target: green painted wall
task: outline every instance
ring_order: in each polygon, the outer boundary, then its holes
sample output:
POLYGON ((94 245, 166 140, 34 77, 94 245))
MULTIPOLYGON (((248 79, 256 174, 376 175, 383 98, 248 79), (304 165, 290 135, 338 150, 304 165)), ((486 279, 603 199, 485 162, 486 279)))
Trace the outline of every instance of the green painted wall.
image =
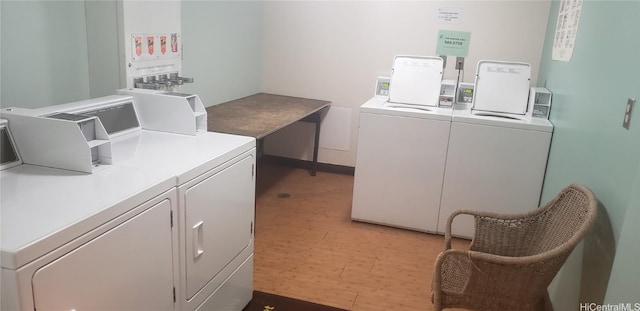
POLYGON ((263 21, 264 1, 187 1, 183 0, 182 5, 183 71, 185 75, 195 79, 195 83, 182 86, 186 92, 198 94, 202 100, 205 107, 261 92, 262 84, 263 40, 263 21))
POLYGON ((636 302, 640 303, 640 264, 637 263, 640 258, 640 226, 637 225, 640 220, 640 164, 636 171, 636 180, 634 184, 621 231, 612 273, 608 287, 605 300, 606 303, 629 302, 636 302))
POLYGON ((551 118, 555 128, 541 201, 547 202, 565 185, 574 182, 585 184, 593 190, 601 201, 606 213, 602 213, 601 224, 583 245, 576 249, 550 287, 550 294, 556 310, 577 310, 579 302, 640 302, 640 271, 632 258, 638 255, 640 228, 637 224, 640 206, 640 116, 637 111, 629 130, 623 129, 622 124, 627 98, 640 98, 640 1, 586 1, 583 5, 576 45, 570 62, 553 61, 550 57, 560 2, 552 1, 538 84, 545 85, 553 94, 551 118))
POLYGON ((2 26, 1 41, 1 68, 2 84, 0 88, 2 104, 5 107, 15 106, 33 108, 85 99, 89 97, 89 74, 87 48, 87 39, 84 1, 39 1, 0 1, 2 8, 1 22, 2 26))
MULTIPOLYGON (((112 94, 125 84, 119 80, 123 68, 119 68, 117 37, 116 0, 102 1, 56 0, 0 1, 1 12, 0 73, 1 80, 0 97, 3 107, 15 106, 33 108, 63 103, 112 94)), ((199 94, 207 106, 260 92, 262 86, 263 38, 264 1, 194 1, 182 0, 183 73, 187 76, 195 78, 195 83, 184 85, 184 91, 199 94)))

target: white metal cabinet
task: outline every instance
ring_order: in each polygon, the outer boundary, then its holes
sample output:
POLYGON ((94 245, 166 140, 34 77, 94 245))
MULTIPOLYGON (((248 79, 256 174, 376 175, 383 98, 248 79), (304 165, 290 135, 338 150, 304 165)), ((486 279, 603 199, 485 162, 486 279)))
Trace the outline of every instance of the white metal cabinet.
POLYGON ((187 300, 191 300, 197 294, 207 285, 215 290, 227 277, 215 279, 220 281, 216 284, 208 284, 230 263, 241 253, 248 248, 252 249, 253 226, 255 202, 255 164, 254 149, 249 155, 245 154, 233 163, 211 171, 179 187, 180 206, 184 209, 185 222, 184 227, 183 253, 185 265, 184 280, 187 300))
POLYGON ((366 113, 360 113, 360 119, 352 210, 352 219, 428 232, 436 232, 439 206, 446 160, 450 121, 366 113))
MULTIPOLYGON (((451 131, 438 228, 438 232, 444 233, 448 216, 457 209, 467 209, 498 213, 516 213, 528 211, 538 206, 545 172, 552 132, 456 122, 452 122, 451 131)), ((471 238, 475 232, 472 216, 461 215, 455 218, 452 228, 453 235, 471 238)))

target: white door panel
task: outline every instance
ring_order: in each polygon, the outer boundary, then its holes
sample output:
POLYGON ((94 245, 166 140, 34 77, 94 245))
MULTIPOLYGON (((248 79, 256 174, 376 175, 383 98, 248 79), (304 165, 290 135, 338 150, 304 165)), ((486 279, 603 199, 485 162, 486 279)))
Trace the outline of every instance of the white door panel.
POLYGON ((250 156, 197 183, 183 186, 179 192, 184 194, 185 210, 185 241, 186 281, 187 299, 191 299, 201 289, 244 249, 250 244, 252 236, 252 223, 254 219, 255 186, 253 174, 254 157, 250 156))
MULTIPOLYGON (((452 125, 438 228, 438 232, 444 232, 448 216, 457 209, 467 209, 497 213, 520 213, 529 211, 538 207, 546 166, 551 137, 551 133, 502 127, 460 123, 454 122, 452 125)), ((473 217, 464 215, 455 218, 452 228, 452 234, 462 237, 473 237, 475 230, 473 217)))
POLYGON ((356 164, 352 212, 352 219, 424 231, 432 232, 436 230, 447 148, 449 130, 451 122, 438 120, 361 113, 356 164))
POLYGON ((46 310, 173 310, 172 230, 170 223, 171 202, 167 199, 52 262, 36 271, 32 279, 35 307, 38 311, 46 310))

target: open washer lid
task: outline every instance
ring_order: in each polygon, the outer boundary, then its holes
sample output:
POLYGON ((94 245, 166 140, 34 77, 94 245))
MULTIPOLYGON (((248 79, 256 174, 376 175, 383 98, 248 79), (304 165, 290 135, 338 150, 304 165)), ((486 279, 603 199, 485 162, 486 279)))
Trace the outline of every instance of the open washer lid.
POLYGON ((527 109, 531 72, 531 65, 526 63, 497 61, 479 61, 476 74, 472 110, 478 110, 491 112, 517 114, 524 115, 527 109))
POLYGON ((393 66, 389 91, 389 102, 395 103, 408 104, 427 106, 438 106, 443 70, 443 60, 439 57, 399 55, 395 57, 393 66))

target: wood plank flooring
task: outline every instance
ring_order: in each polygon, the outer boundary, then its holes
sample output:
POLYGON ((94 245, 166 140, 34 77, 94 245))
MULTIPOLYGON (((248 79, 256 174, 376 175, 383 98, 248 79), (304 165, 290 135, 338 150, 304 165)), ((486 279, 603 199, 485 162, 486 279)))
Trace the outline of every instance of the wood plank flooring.
MULTIPOLYGON (((422 233, 376 225, 351 221, 350 216, 353 185, 353 176, 320 172, 312 178, 306 170, 263 164, 259 168, 257 192, 254 268, 254 289, 280 295, 350 310, 433 310, 429 295, 434 262, 444 243, 442 236, 422 233)), ((464 240, 454 240, 453 247, 468 248, 469 241, 464 240)))

